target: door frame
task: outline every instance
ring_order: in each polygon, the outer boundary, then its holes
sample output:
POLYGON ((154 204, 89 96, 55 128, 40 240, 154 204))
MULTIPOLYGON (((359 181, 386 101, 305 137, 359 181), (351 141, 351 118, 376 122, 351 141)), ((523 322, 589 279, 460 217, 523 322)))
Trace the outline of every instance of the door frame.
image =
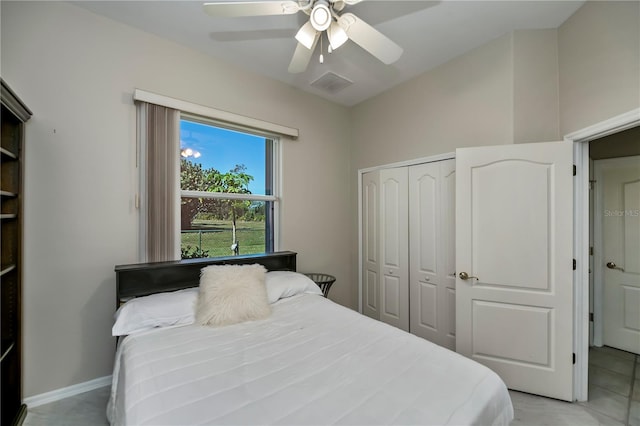
POLYGON ((589 141, 626 130, 640 125, 640 107, 630 111, 569 134, 564 137, 565 141, 573 143, 576 172, 574 183, 574 255, 577 264, 574 273, 574 350, 576 354, 576 362, 574 366, 574 399, 580 401, 588 401, 588 362, 589 340, 589 222, 590 218, 589 209, 589 141))

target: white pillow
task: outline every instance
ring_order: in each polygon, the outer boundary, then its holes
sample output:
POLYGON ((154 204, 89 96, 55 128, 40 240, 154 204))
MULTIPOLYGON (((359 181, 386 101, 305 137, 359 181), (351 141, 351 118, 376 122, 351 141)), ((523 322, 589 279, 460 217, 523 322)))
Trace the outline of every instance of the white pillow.
POLYGON ((269 303, 274 303, 280 299, 302 294, 314 294, 321 295, 323 294, 318 285, 307 276, 297 272, 289 271, 271 271, 266 274, 266 286, 269 303))
POLYGON ((195 317, 195 306, 198 294, 198 287, 172 292, 160 293, 132 299, 128 301, 119 308, 114 315, 115 321, 112 330, 112 336, 126 335, 159 327, 194 323, 195 317))
POLYGON ((266 269, 262 265, 255 264, 251 265, 214 265, 206 267, 201 270, 200 289, 196 311, 196 322, 201 325, 219 326, 266 318, 270 315, 271 309, 268 302, 265 281, 266 269))

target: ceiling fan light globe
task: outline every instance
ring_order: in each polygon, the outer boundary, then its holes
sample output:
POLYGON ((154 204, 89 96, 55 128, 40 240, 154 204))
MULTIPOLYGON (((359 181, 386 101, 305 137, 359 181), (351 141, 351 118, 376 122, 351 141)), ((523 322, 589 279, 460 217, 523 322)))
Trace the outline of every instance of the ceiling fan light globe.
POLYGON ((310 22, 306 22, 300 29, 297 33, 295 37, 297 41, 308 49, 311 49, 315 41, 316 31, 310 22))
POLYGON ((338 49, 341 46, 348 40, 348 36, 345 30, 336 22, 332 22, 327 32, 328 37, 331 48, 334 50, 338 49))

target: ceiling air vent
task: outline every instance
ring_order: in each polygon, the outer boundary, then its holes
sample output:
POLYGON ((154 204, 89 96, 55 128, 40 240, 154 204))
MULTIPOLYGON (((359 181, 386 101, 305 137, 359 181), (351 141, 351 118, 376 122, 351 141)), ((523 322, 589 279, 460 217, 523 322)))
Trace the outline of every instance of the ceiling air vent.
POLYGON ((353 81, 329 71, 310 83, 311 86, 325 91, 334 94, 353 84, 353 81))

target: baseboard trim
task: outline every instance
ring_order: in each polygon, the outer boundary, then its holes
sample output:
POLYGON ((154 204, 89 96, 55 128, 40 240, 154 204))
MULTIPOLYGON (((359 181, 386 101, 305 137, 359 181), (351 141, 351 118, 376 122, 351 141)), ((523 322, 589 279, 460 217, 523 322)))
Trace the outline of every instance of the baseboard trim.
POLYGON ((29 407, 35 407, 53 402, 103 387, 111 385, 112 380, 112 376, 105 376, 96 379, 51 391, 25 398, 23 402, 25 404, 29 407))

